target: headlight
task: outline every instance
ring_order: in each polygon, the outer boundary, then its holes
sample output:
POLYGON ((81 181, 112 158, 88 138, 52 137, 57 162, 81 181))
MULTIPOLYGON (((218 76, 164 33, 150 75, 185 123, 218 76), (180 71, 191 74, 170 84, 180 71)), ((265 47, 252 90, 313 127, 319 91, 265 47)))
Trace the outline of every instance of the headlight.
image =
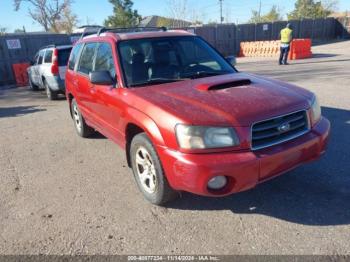
POLYGON ((193 126, 178 124, 176 127, 176 134, 178 142, 180 147, 184 149, 196 149, 217 148, 230 147, 235 146, 239 144, 239 140, 236 133, 234 129, 230 127, 215 127, 197 126, 193 126))
POLYGON ((311 121, 312 125, 314 125, 320 120, 321 116, 321 108, 319 104, 318 100, 316 96, 314 96, 314 97, 311 104, 311 121))

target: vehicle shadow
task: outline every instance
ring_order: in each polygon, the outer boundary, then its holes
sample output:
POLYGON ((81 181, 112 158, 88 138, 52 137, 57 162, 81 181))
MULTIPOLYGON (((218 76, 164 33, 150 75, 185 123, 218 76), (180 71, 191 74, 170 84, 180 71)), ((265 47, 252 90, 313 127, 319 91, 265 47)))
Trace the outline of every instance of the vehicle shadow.
POLYGON ((339 56, 338 54, 334 54, 320 53, 313 53, 312 56, 312 58, 327 58, 332 57, 339 56))
POLYGON ((66 101, 67 100, 65 95, 61 94, 59 94, 56 100, 59 101, 66 101))
POLYGON ((318 161, 308 164, 303 165, 293 171, 258 186, 254 189, 248 191, 222 198, 211 198, 196 196, 186 193, 184 193, 180 199, 169 204, 168 208, 191 210, 230 210, 236 214, 260 214, 300 224, 320 226, 350 224, 350 170, 350 111, 326 107, 322 107, 323 113, 332 123, 331 137, 327 153, 318 161))
POLYGON ((331 59, 333 60, 329 60, 313 61, 297 62, 290 63, 289 65, 295 65, 308 64, 312 64, 327 63, 344 62, 350 61, 350 59, 331 59))
POLYGON ((39 106, 19 106, 17 107, 0 107, 0 118, 3 117, 15 117, 22 116, 28 114, 44 111, 47 109, 37 108, 39 106))
POLYGON ((96 131, 87 138, 89 139, 107 139, 106 137, 97 131, 96 131))

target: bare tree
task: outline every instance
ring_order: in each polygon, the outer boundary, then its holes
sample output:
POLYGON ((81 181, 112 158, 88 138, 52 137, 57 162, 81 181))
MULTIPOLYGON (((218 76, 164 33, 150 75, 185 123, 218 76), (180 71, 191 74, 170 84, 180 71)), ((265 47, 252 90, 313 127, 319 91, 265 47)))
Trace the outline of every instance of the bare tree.
POLYGON ((94 19, 88 16, 86 16, 85 21, 85 25, 95 25, 96 23, 94 19))
POLYGON ((193 25, 202 25, 204 20, 204 15, 205 17, 204 13, 197 9, 194 9, 194 8, 190 10, 190 20, 189 20, 192 24, 193 25))
POLYGON ((45 31, 51 31, 58 32, 57 24, 61 17, 62 12, 67 8, 71 6, 73 0, 14 0, 15 11, 18 11, 22 3, 25 2, 29 3, 33 9, 29 8, 28 10, 30 17, 41 25, 42 25, 45 31))
POLYGON ((171 17, 174 21, 173 27, 181 27, 185 26, 183 22, 184 20, 185 22, 188 18, 188 4, 187 0, 167 0, 167 3, 170 14, 170 19, 171 17))
POLYGON ((76 14, 72 13, 70 6, 67 6, 63 11, 61 18, 57 23, 56 27, 59 32, 70 33, 72 33, 74 28, 76 27, 79 21, 76 14))
POLYGON ((323 0, 322 3, 325 9, 331 11, 336 11, 338 9, 339 1, 337 0, 323 0))
POLYGON ((7 31, 7 28, 0 25, 0 35, 5 35, 7 31))

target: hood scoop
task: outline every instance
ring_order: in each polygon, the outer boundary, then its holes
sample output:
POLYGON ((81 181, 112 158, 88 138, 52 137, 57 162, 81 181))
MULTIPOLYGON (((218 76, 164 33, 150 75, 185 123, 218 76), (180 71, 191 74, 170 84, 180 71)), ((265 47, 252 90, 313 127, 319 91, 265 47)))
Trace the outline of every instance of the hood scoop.
POLYGON ((201 84, 197 86, 197 89, 203 91, 209 91, 222 90, 231 88, 235 87, 244 86, 250 85, 252 83, 250 79, 238 79, 236 80, 217 84, 201 84))

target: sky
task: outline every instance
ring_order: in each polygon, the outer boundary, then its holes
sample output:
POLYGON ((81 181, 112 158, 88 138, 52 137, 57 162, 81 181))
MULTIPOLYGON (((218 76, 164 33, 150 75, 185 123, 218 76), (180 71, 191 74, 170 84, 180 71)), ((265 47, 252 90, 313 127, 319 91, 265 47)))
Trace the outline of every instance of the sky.
MULTIPOLYGON (((26 31, 42 31, 42 27, 31 19, 28 14, 29 5, 24 2, 18 12, 14 11, 13 0, 0 0, 0 27, 6 27, 8 32, 12 32, 16 29, 25 27, 26 31)), ((104 20, 107 16, 112 14, 113 9, 108 0, 75 0, 72 6, 73 10, 78 16, 80 25, 89 24, 102 24, 104 20)), ((223 12, 226 22, 235 23, 243 23, 250 19, 252 9, 258 10, 259 4, 259 0, 223 0, 223 12)), ((187 0, 188 10, 188 17, 184 18, 191 21, 193 17, 198 17, 198 19, 205 22, 214 21, 219 21, 220 13, 219 0, 187 0)), ((138 10, 139 14, 143 16, 156 15, 167 16, 171 16, 169 5, 169 0, 134 0, 134 8, 138 10)), ((268 11, 272 5, 277 5, 284 16, 294 8, 294 0, 261 0, 262 4, 262 14, 268 11)), ((350 0, 338 0, 338 11, 350 10, 350 0)))

